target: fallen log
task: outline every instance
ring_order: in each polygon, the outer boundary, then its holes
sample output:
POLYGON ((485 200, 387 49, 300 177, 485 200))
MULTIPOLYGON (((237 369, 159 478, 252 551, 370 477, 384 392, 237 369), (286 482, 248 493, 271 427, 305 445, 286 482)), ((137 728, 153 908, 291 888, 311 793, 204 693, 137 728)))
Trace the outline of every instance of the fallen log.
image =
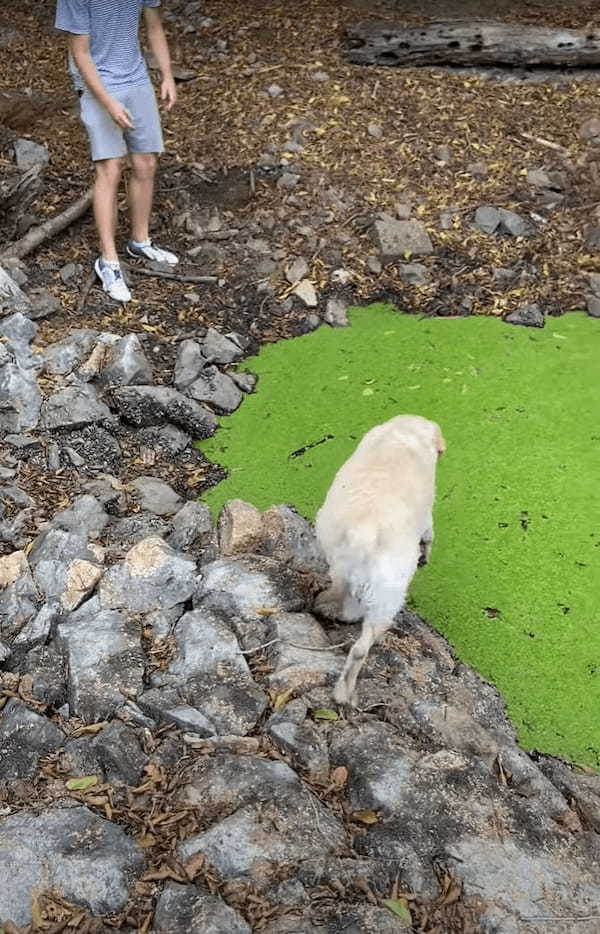
POLYGON ((92 189, 90 189, 75 202, 59 215, 28 231, 26 235, 6 248, 0 256, 0 260, 4 257, 13 257, 22 258, 31 252, 45 241, 63 230, 80 217, 87 212, 92 202, 92 189))
POLYGON ((552 67, 575 66, 582 68, 600 66, 600 32, 589 26, 581 30, 561 29, 486 21, 442 21, 416 25, 366 23, 348 27, 346 31, 347 46, 345 54, 351 63, 393 66, 408 66, 438 64, 467 65, 503 65, 527 67, 552 67))

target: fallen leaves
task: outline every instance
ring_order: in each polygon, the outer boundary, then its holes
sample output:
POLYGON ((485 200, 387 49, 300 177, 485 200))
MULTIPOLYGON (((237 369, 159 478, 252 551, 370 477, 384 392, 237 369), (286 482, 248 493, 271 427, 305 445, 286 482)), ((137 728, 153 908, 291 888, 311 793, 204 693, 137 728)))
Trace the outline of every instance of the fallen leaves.
POLYGON ((404 926, 408 927, 412 927, 412 916, 408 907, 408 903, 406 899, 386 899, 382 902, 386 908, 403 922, 404 926))
POLYGON ((376 813, 370 809, 358 809, 360 810, 353 811, 351 815, 351 819, 367 825, 371 825, 379 823, 379 819, 376 813))
POLYGON ((319 708, 312 711, 311 714, 314 720, 329 721, 337 721, 339 718, 339 714, 335 711, 331 709, 327 708, 319 708))
POLYGON ((79 791, 84 793, 94 787, 98 784, 98 776, 87 776, 81 778, 71 779, 66 782, 66 788, 70 791, 79 791))

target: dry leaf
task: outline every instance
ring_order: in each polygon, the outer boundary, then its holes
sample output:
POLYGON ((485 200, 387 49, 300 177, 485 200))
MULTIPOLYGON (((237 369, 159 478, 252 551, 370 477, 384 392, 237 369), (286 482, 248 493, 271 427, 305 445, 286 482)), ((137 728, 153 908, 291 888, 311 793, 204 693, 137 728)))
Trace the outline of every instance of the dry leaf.
POLYGON ((388 910, 401 920, 406 927, 412 927, 412 916, 405 899, 386 899, 383 903, 388 910))
POLYGON ((362 809, 353 812, 351 816, 353 820, 369 825, 375 824, 379 822, 377 815, 373 810, 367 809, 362 809))
POLYGON ((198 854, 191 858, 185 865, 185 870, 189 880, 192 881, 204 866, 205 858, 203 854, 198 854))
POLYGON ((318 720, 331 721, 335 721, 339 719, 339 715, 336 711, 326 708, 320 708, 312 711, 312 715, 313 719, 318 720))
POLYGON ((285 707, 294 694, 295 690, 294 686, 286 691, 279 694, 275 695, 272 706, 274 711, 277 711, 285 707))
POLYGON ((331 782, 337 786, 341 787, 346 784, 348 777, 348 770, 344 766, 340 766, 333 769, 330 776, 331 782))
POLYGON ((84 792, 95 786, 98 782, 97 776, 88 776, 76 779, 71 779, 66 782, 66 788, 70 791, 79 791, 84 792))

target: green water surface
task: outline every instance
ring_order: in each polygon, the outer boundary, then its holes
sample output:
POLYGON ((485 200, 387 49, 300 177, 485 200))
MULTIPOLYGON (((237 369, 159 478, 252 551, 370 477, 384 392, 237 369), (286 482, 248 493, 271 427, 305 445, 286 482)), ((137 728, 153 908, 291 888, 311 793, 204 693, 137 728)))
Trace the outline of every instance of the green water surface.
POLYGON ((227 468, 229 476, 204 497, 215 512, 227 500, 238 497, 262 508, 286 502, 312 520, 336 471, 369 428, 399 413, 419 414, 440 422, 449 447, 439 466, 435 542, 431 564, 416 575, 411 590, 411 605, 449 640, 459 656, 500 689, 523 746, 598 767, 600 759, 600 322, 576 313, 548 320, 544 329, 520 328, 491 319, 419 319, 380 305, 353 310, 349 329, 321 329, 304 337, 267 346, 243 367, 259 376, 258 388, 232 417, 223 418, 216 436, 199 445, 205 456, 227 468))

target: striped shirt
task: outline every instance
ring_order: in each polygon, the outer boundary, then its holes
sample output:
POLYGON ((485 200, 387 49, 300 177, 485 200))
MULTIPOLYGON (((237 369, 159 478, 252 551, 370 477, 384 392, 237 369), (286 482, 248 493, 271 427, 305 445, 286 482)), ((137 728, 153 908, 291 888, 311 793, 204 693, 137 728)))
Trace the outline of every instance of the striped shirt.
MULTIPOLYGON (((142 9, 146 7, 159 7, 161 0, 57 0, 55 27, 67 33, 90 36, 90 53, 101 80, 107 90, 145 84, 150 80, 139 42, 139 22, 142 9)), ((84 89, 85 85, 71 57, 68 64, 77 90, 84 89)))

